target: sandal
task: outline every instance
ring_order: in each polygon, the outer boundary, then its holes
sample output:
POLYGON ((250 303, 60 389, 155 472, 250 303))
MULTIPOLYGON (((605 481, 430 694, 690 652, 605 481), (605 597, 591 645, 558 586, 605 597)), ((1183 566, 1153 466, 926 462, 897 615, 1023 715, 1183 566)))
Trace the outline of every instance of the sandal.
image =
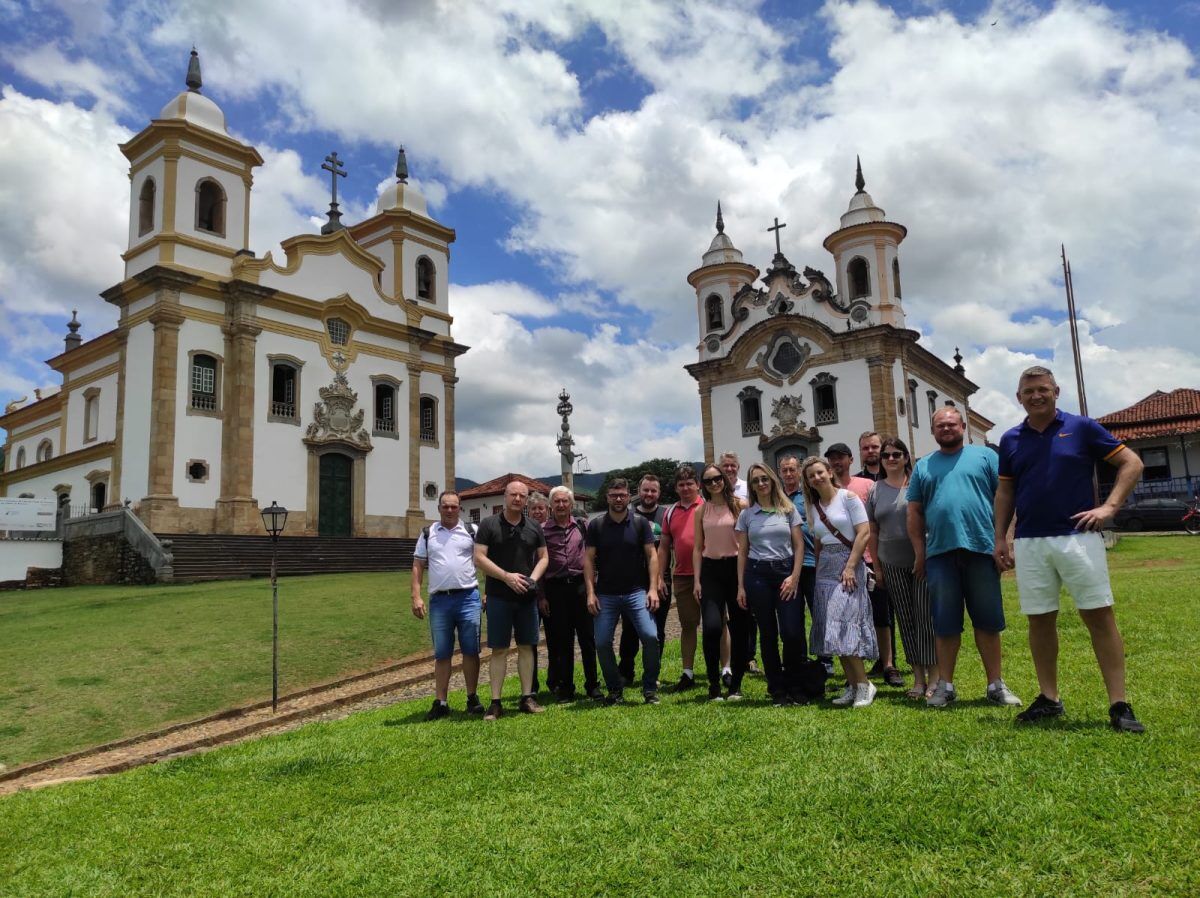
POLYGON ((894 687, 902 687, 904 684, 904 678, 898 669, 893 666, 890 666, 884 669, 883 678, 886 685, 894 687))
POLYGON ((914 684, 914 686, 905 693, 906 698, 913 700, 920 700, 927 697, 927 687, 923 684, 914 684))

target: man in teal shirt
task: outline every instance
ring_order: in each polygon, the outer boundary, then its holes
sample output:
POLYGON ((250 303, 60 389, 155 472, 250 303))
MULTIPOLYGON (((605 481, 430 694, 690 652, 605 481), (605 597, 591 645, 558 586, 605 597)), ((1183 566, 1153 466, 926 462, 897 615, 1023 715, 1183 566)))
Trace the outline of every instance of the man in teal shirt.
POLYGON ((1022 705, 1001 678, 1001 633, 1005 628, 999 573, 993 556, 994 542, 993 503, 998 484, 998 458, 991 449, 964 444, 965 422, 957 407, 947 406, 936 411, 930 426, 940 449, 919 460, 910 479, 907 496, 908 531, 915 553, 914 576, 926 578, 931 599, 938 665, 943 678, 926 702, 931 707, 944 707, 958 699, 953 680, 964 622, 964 607, 970 615, 976 643, 987 677, 986 700, 999 705, 1022 705))

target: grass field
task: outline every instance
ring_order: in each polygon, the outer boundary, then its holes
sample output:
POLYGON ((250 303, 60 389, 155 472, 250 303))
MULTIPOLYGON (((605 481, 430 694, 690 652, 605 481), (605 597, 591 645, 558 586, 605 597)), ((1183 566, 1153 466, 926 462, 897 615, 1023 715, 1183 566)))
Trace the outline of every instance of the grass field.
MULTIPOLYGON (((0 594, 0 764, 10 766, 63 753, 271 696, 271 592, 267 581, 255 580, 156 587, 85 587, 0 594)), ((282 693, 347 672, 362 670, 427 647, 429 627, 411 616, 408 573, 370 574, 286 578, 280 581, 280 688, 282 693)))
MULTIPOLYGON (((1200 892, 1200 785, 1196 759, 1200 725, 1194 694, 1200 539, 1125 539, 1111 555, 1130 663, 1131 696, 1150 732, 1140 737, 1113 733, 1085 631, 1073 614, 1063 616, 1061 677, 1068 718, 1044 729, 1017 728, 1012 711, 982 704, 983 678, 973 655, 965 653, 958 678, 962 702, 945 712, 915 707, 887 689, 869 709, 773 708, 765 703, 762 679, 751 678, 746 703, 719 705, 669 695, 659 707, 555 706, 536 719, 512 714, 489 726, 460 712, 436 724, 423 723, 426 702, 413 702, 92 782, 15 795, 0 800, 0 896, 565 894, 574 895, 1194 895, 1200 892)), ((1012 627, 1005 639, 1007 680, 1028 702, 1036 689, 1010 582, 1005 583, 1012 627)), ((665 677, 678 672, 677 647, 670 645, 665 677)))

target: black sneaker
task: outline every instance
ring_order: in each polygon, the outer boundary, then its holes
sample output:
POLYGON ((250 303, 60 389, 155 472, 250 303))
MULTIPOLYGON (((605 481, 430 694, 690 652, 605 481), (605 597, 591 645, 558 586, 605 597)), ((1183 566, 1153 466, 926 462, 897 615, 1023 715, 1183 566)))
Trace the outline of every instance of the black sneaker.
POLYGON ((468 694, 466 701, 466 709, 469 714, 475 714, 482 715, 485 710, 477 694, 468 694))
POLYGON ((671 692, 680 693, 695 688, 697 684, 694 675, 683 673, 676 684, 672 687, 671 692))
POLYGON ((1116 702, 1109 708, 1110 724, 1115 730, 1136 733, 1141 733, 1145 731, 1144 725, 1137 720, 1130 704, 1126 702, 1116 702))
POLYGON ((783 693, 772 696, 771 702, 774 707, 785 707, 789 706, 793 703, 791 698, 787 695, 783 693))
POLYGON ((434 721, 448 716, 450 712, 448 704, 435 699, 430 710, 426 715, 425 721, 434 721))
POLYGON ((574 690, 559 689, 555 695, 555 699, 558 704, 566 704, 574 702, 576 697, 574 690))
POLYGON ((1064 713, 1064 707, 1061 701, 1051 700, 1039 693, 1029 707, 1015 716, 1016 723, 1034 723, 1053 718, 1062 717, 1064 713))
POLYGON ((790 705, 799 706, 807 705, 811 702, 808 696, 802 693, 795 693, 788 696, 790 705))
POLYGON ((596 701, 605 701, 605 695, 598 685, 587 690, 586 694, 589 699, 596 701))
POLYGON ((898 688, 906 686, 903 676, 897 668, 889 666, 884 669, 883 674, 884 683, 889 686, 898 688))
POLYGON ((607 706, 611 706, 626 703, 622 691, 615 691, 609 693, 604 699, 604 704, 607 706))
POLYGON ((731 689, 733 680, 731 671, 726 671, 721 674, 720 682, 727 690, 731 689))
POLYGON ((501 700, 494 699, 490 704, 483 718, 486 721, 494 721, 498 719, 503 715, 501 700))
POLYGON ((660 703, 660 700, 657 692, 646 692, 644 695, 644 703, 650 705, 656 705, 660 703))
POLYGON ((867 676, 873 678, 878 678, 883 676, 885 672, 885 669, 881 661, 877 660, 873 666, 867 671, 867 676))
POLYGON ((708 697, 709 701, 725 701, 721 691, 722 687, 718 684, 713 684, 709 686, 708 693, 708 697))

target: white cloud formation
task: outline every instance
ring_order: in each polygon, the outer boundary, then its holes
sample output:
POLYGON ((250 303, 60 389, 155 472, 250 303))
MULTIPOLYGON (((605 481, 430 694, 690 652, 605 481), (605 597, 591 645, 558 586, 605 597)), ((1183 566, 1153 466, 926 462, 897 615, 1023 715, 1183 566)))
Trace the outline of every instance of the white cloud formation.
POLYGON ((127 110, 129 106, 119 93, 126 80, 87 59, 68 59, 57 46, 48 44, 35 48, 13 53, 8 58, 13 68, 24 76, 47 88, 59 91, 69 98, 92 97, 119 112, 127 110))

